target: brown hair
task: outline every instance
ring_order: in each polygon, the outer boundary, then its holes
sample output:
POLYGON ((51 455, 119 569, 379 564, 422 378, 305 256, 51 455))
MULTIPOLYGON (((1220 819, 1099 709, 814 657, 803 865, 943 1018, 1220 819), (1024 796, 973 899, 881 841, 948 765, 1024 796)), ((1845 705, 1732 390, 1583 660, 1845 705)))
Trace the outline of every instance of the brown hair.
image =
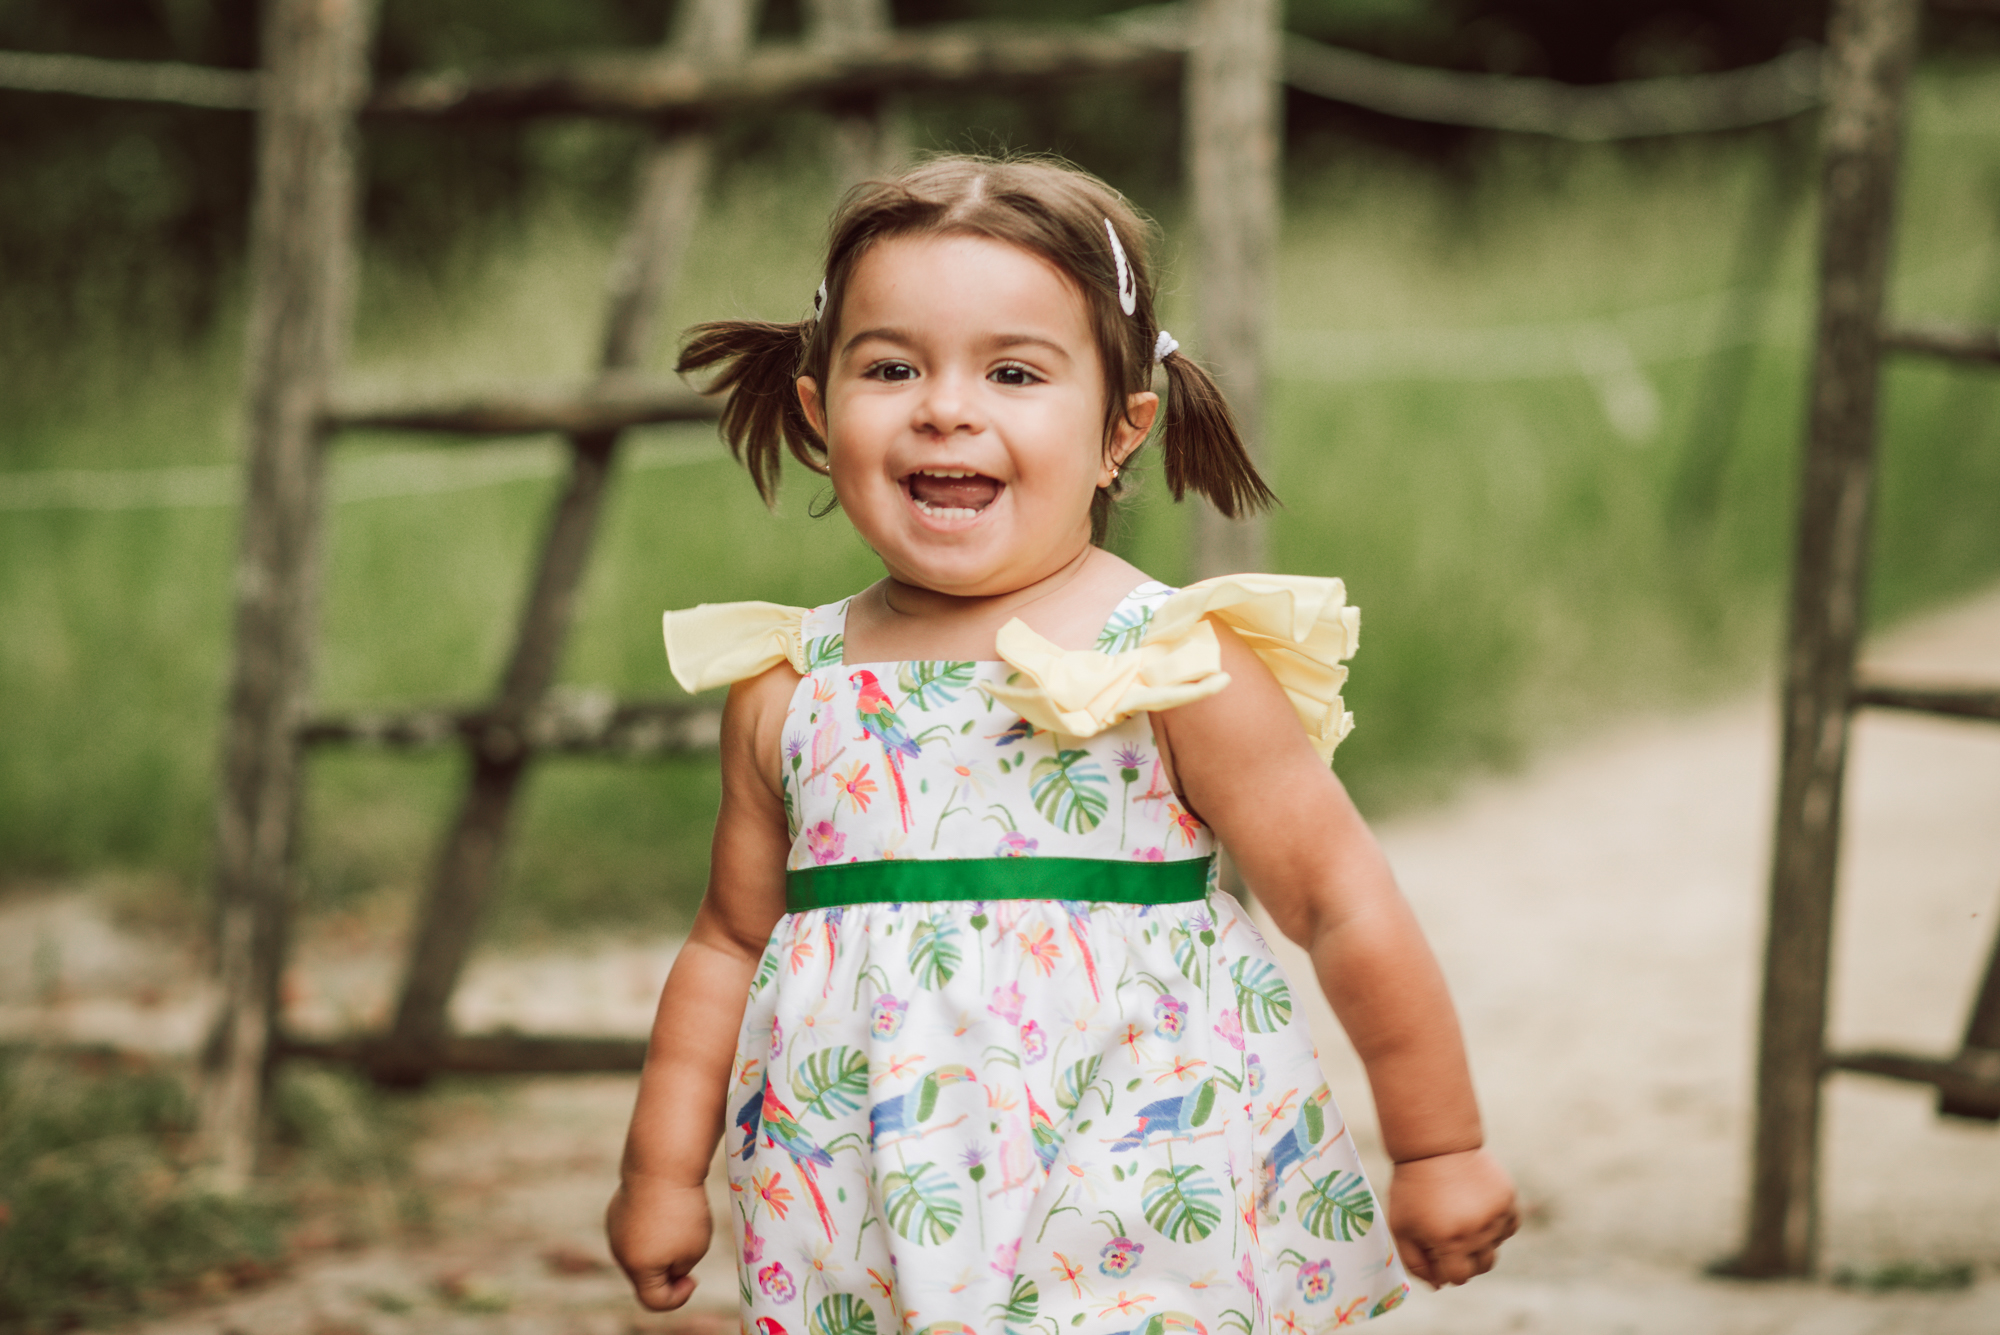
MULTIPOLYGON (((803 375, 825 384, 841 300, 856 264, 872 245, 894 237, 967 234, 1009 243, 1047 260, 1076 283, 1087 304, 1104 371, 1106 441, 1126 410, 1127 396, 1150 387, 1157 328, 1149 253, 1155 228, 1108 185, 1078 169, 1048 160, 941 156, 889 179, 861 183, 848 192, 831 221, 822 306, 812 318, 793 323, 724 320, 691 328, 676 369, 683 373, 721 367, 708 389, 729 394, 721 418, 721 432, 767 502, 775 498, 784 448, 806 467, 824 476, 826 447, 799 404, 795 383, 803 375), (1116 261, 1105 223, 1114 227, 1128 262, 1135 303, 1129 316, 1122 310, 1116 261)), ((1176 501, 1192 488, 1229 517, 1267 507, 1276 500, 1253 466, 1219 387, 1199 364, 1175 350, 1162 363, 1169 383, 1161 433, 1165 478, 1176 501)), ((1118 482, 1093 498, 1093 534, 1101 537, 1118 482)))

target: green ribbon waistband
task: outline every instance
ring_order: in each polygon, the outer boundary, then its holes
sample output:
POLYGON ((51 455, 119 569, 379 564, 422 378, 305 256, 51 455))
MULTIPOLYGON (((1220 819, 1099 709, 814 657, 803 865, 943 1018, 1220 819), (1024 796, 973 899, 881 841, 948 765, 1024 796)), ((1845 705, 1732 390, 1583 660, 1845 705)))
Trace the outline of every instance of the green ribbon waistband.
POLYGON ((1098 860, 1085 858, 1029 857, 925 860, 905 859, 839 864, 792 871, 787 873, 787 912, 865 903, 1043 899, 1141 904, 1164 904, 1202 899, 1206 894, 1211 857, 1159 862, 1098 860))

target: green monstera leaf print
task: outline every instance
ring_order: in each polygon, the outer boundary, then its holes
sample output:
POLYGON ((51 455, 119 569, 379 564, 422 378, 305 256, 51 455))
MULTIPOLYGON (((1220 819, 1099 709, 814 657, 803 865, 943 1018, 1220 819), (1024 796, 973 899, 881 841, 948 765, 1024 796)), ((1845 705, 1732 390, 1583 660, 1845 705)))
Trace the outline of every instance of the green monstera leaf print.
POLYGON ((1195 936, 1184 928, 1176 927, 1168 934, 1175 964, 1186 979, 1197 987, 1204 987, 1205 966, 1202 945, 1195 936))
POLYGON ((1025 1335, 1036 1319, 1039 1306, 1039 1291, 1035 1281, 1024 1276, 1016 1275, 1012 1280, 1009 1294, 1006 1302, 991 1305, 988 1310, 992 1314, 1001 1318, 1009 1335, 1025 1335))
POLYGON ((779 950, 768 947, 761 960, 749 995, 754 1000, 776 976, 779 968, 779 950))
POLYGON ((1056 1098, 1058 1106, 1065 1113, 1074 1113, 1085 1095, 1096 1080, 1101 1069, 1103 1060, 1101 1055, 1094 1055, 1073 1064, 1061 1073, 1056 1082, 1056 1098))
POLYGON ((1052 824, 1063 830, 1081 834, 1096 829, 1108 811, 1108 778, 1084 749, 1066 749, 1036 762, 1032 771, 1030 794, 1038 811, 1052 824))
POLYGON ((1095 647, 1103 653, 1118 653, 1137 648, 1143 639, 1154 614, 1153 607, 1141 604, 1121 607, 1111 616, 1099 633, 1095 647))
POLYGON ((865 1300, 850 1294, 837 1294, 823 1300, 814 1308, 808 1326, 809 1335, 877 1335, 878 1327, 874 1313, 865 1300))
POLYGON ((919 710, 927 711, 955 700, 972 684, 977 664, 970 662, 940 661, 913 661, 901 664, 898 670, 898 686, 905 695, 907 703, 919 710))
POLYGON ((882 1180, 883 1201, 890 1225, 902 1238, 919 1243, 940 1243, 952 1237, 962 1220, 963 1207, 957 1199, 958 1185, 944 1170, 929 1162, 922 1162, 885 1175, 882 1180))
POLYGON ((856 1111, 866 1097, 869 1063, 865 1054, 849 1046, 839 1045, 815 1052, 799 1064, 792 1077, 793 1093, 805 1106, 822 1117, 831 1117, 856 1111))
POLYGON ((920 919, 913 929, 907 955, 909 965, 919 986, 927 990, 938 990, 952 977, 963 962, 963 953, 958 941, 961 929, 947 917, 920 919))
POLYGON ((1362 1174, 1354 1171, 1339 1171, 1311 1180, 1299 1203, 1298 1218, 1317 1237, 1331 1241, 1346 1242, 1361 1239, 1371 1230, 1375 1220, 1375 1201, 1362 1174))
POLYGON ((1210 1177, 1194 1165, 1157 1169, 1148 1175, 1143 1185, 1142 1206, 1147 1223, 1169 1240, 1181 1243, 1202 1241, 1213 1232, 1221 1220, 1220 1202, 1223 1194, 1210 1177))
POLYGON ((1290 989, 1277 966, 1272 962, 1244 955, 1230 966, 1230 975, 1234 984, 1242 1023, 1250 1032, 1269 1033, 1278 1031, 1290 1022, 1293 1009, 1290 989))
POLYGON ((807 671, 839 665, 844 655, 844 637, 841 633, 807 640, 802 649, 807 671))

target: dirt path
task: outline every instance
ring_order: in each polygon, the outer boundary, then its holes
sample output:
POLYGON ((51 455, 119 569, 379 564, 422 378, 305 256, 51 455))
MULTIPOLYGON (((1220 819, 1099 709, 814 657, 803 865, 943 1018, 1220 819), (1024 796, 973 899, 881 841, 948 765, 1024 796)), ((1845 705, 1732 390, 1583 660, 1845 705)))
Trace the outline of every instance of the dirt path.
MULTIPOLYGON (((1452 979, 1469 1033, 1494 1144, 1519 1177, 1532 1219, 1495 1274, 1465 1289, 1420 1297, 1383 1329, 1397 1332, 1766 1335, 1989 1335, 2000 1330, 2000 1128, 1937 1120, 1923 1091, 1846 1076, 1830 1082, 1823 1176, 1826 1273, 1972 1264, 1976 1282, 1955 1292, 1870 1292, 1828 1284, 1754 1285, 1702 1279, 1701 1268, 1739 1240, 1775 732, 1769 694, 1691 716, 1632 723, 1429 813, 1387 823, 1382 837, 1452 979)), ((700 1315, 641 1315, 603 1263, 598 1223, 631 1093, 626 1079, 538 1080, 439 1098, 415 1168, 439 1208, 434 1242, 311 1254, 266 1289, 136 1328, 150 1335, 393 1335, 406 1331, 594 1333, 733 1330, 733 1279, 725 1246, 704 1264, 700 1315)), ((1835 1043, 1944 1052, 1954 1045, 2000 902, 2000 728, 1870 713, 1857 738, 1833 1018, 1835 1043)), ((0 982, 0 1032, 145 1034, 162 1049, 186 1044, 203 1004, 199 988, 108 927, 88 903, 69 898, 0 905, 0 978, 38 976, 35 996, 0 982), (54 970, 30 942, 61 944, 54 970)), ((458 1004, 461 1024, 639 1031, 673 950, 662 944, 480 964, 458 1004)), ((2000 679, 2000 591, 1900 632, 1871 655, 1881 668, 1928 680, 2000 679)), ((354 942, 324 941, 306 957, 292 998, 300 1019, 334 1026, 376 1017, 387 999, 386 963, 354 942)), ((1366 1155, 1378 1147, 1359 1069, 1321 1004, 1313 1015, 1326 1067, 1366 1155)))

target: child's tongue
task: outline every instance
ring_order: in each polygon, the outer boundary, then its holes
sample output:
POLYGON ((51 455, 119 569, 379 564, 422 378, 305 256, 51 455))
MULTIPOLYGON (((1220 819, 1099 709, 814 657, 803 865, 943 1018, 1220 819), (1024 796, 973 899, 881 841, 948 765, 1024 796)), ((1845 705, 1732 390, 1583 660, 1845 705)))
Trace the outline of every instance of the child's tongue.
POLYGON ((935 508, 982 510, 994 500, 1000 489, 999 481, 985 476, 944 477, 921 473, 910 475, 909 486, 913 498, 935 508))

